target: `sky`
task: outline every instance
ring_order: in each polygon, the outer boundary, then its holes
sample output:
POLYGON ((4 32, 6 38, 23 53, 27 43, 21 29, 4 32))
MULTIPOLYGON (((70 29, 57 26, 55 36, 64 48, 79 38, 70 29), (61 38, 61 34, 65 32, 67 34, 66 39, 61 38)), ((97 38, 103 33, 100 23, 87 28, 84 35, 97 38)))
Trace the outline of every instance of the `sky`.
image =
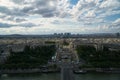
POLYGON ((69 32, 75 34, 82 34, 101 33, 113 33, 120 32, 120 0, 0 0, 0 35, 9 34, 47 34, 60 33, 64 33, 69 32))

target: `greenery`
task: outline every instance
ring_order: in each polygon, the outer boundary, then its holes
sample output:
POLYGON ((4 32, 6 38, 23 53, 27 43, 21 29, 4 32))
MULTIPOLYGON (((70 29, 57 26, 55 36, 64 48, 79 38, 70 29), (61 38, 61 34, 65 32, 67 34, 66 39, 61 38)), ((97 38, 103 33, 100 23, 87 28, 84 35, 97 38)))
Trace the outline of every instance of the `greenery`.
POLYGON ((46 44, 55 44, 55 41, 45 41, 46 44))
POLYGON ((83 66, 84 67, 96 67, 105 68, 116 67, 120 67, 120 51, 109 51, 107 47, 103 47, 105 48, 102 50, 96 51, 96 49, 92 46, 80 45, 82 46, 78 46, 77 48, 77 52, 79 56, 79 58, 83 60, 85 63, 83 66))
POLYGON ((64 40, 63 43, 63 45, 68 46, 69 44, 70 43, 64 40))
POLYGON ((11 68, 9 69, 14 68, 33 68, 40 67, 42 65, 48 64, 47 63, 50 59, 51 61, 52 56, 55 55, 56 49, 55 50, 55 45, 50 45, 52 46, 38 46, 34 47, 26 46, 23 52, 15 52, 11 51, 11 55, 7 60, 5 63, 5 64, 0 65, 0 68, 11 68))

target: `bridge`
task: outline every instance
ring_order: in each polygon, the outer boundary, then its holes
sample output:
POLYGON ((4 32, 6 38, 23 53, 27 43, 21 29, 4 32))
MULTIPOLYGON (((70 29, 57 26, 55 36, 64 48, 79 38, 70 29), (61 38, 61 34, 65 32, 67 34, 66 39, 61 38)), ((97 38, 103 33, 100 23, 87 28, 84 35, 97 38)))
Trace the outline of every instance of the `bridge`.
POLYGON ((61 67, 61 80, 75 80, 74 77, 73 71, 72 68, 73 68, 71 63, 69 62, 62 62, 61 67))

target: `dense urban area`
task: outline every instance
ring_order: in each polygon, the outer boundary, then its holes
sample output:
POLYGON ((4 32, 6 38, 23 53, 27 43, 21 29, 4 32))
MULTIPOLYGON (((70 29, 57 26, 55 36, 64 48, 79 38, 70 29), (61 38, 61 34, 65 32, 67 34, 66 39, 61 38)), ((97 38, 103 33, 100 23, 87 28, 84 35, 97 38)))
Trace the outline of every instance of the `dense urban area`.
MULTIPOLYGON (((120 73, 120 37, 99 37, 101 38, 95 37, 81 37, 77 38, 65 37, 53 37, 55 38, 47 37, 48 38, 40 37, 30 37, 30 36, 25 38, 20 36, 21 35, 16 35, 13 37, 1 37, 0 40, 0 73, 27 73, 40 72, 38 73, 45 72, 59 72, 61 67, 64 67, 64 62, 70 63, 70 66, 72 66, 74 72, 77 73, 80 71, 78 70, 82 70, 83 74, 85 72, 115 72, 120 73)), ((70 35, 68 34, 67 34, 68 36, 70 35)))

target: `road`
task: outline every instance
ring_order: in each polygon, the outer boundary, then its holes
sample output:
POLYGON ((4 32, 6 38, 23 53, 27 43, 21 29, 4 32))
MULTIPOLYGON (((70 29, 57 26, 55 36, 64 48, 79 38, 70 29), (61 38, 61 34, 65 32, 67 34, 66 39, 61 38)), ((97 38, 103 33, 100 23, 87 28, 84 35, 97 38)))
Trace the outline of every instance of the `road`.
POLYGON ((75 80, 74 77, 73 71, 72 68, 72 64, 69 62, 62 62, 61 67, 61 80, 75 80))

